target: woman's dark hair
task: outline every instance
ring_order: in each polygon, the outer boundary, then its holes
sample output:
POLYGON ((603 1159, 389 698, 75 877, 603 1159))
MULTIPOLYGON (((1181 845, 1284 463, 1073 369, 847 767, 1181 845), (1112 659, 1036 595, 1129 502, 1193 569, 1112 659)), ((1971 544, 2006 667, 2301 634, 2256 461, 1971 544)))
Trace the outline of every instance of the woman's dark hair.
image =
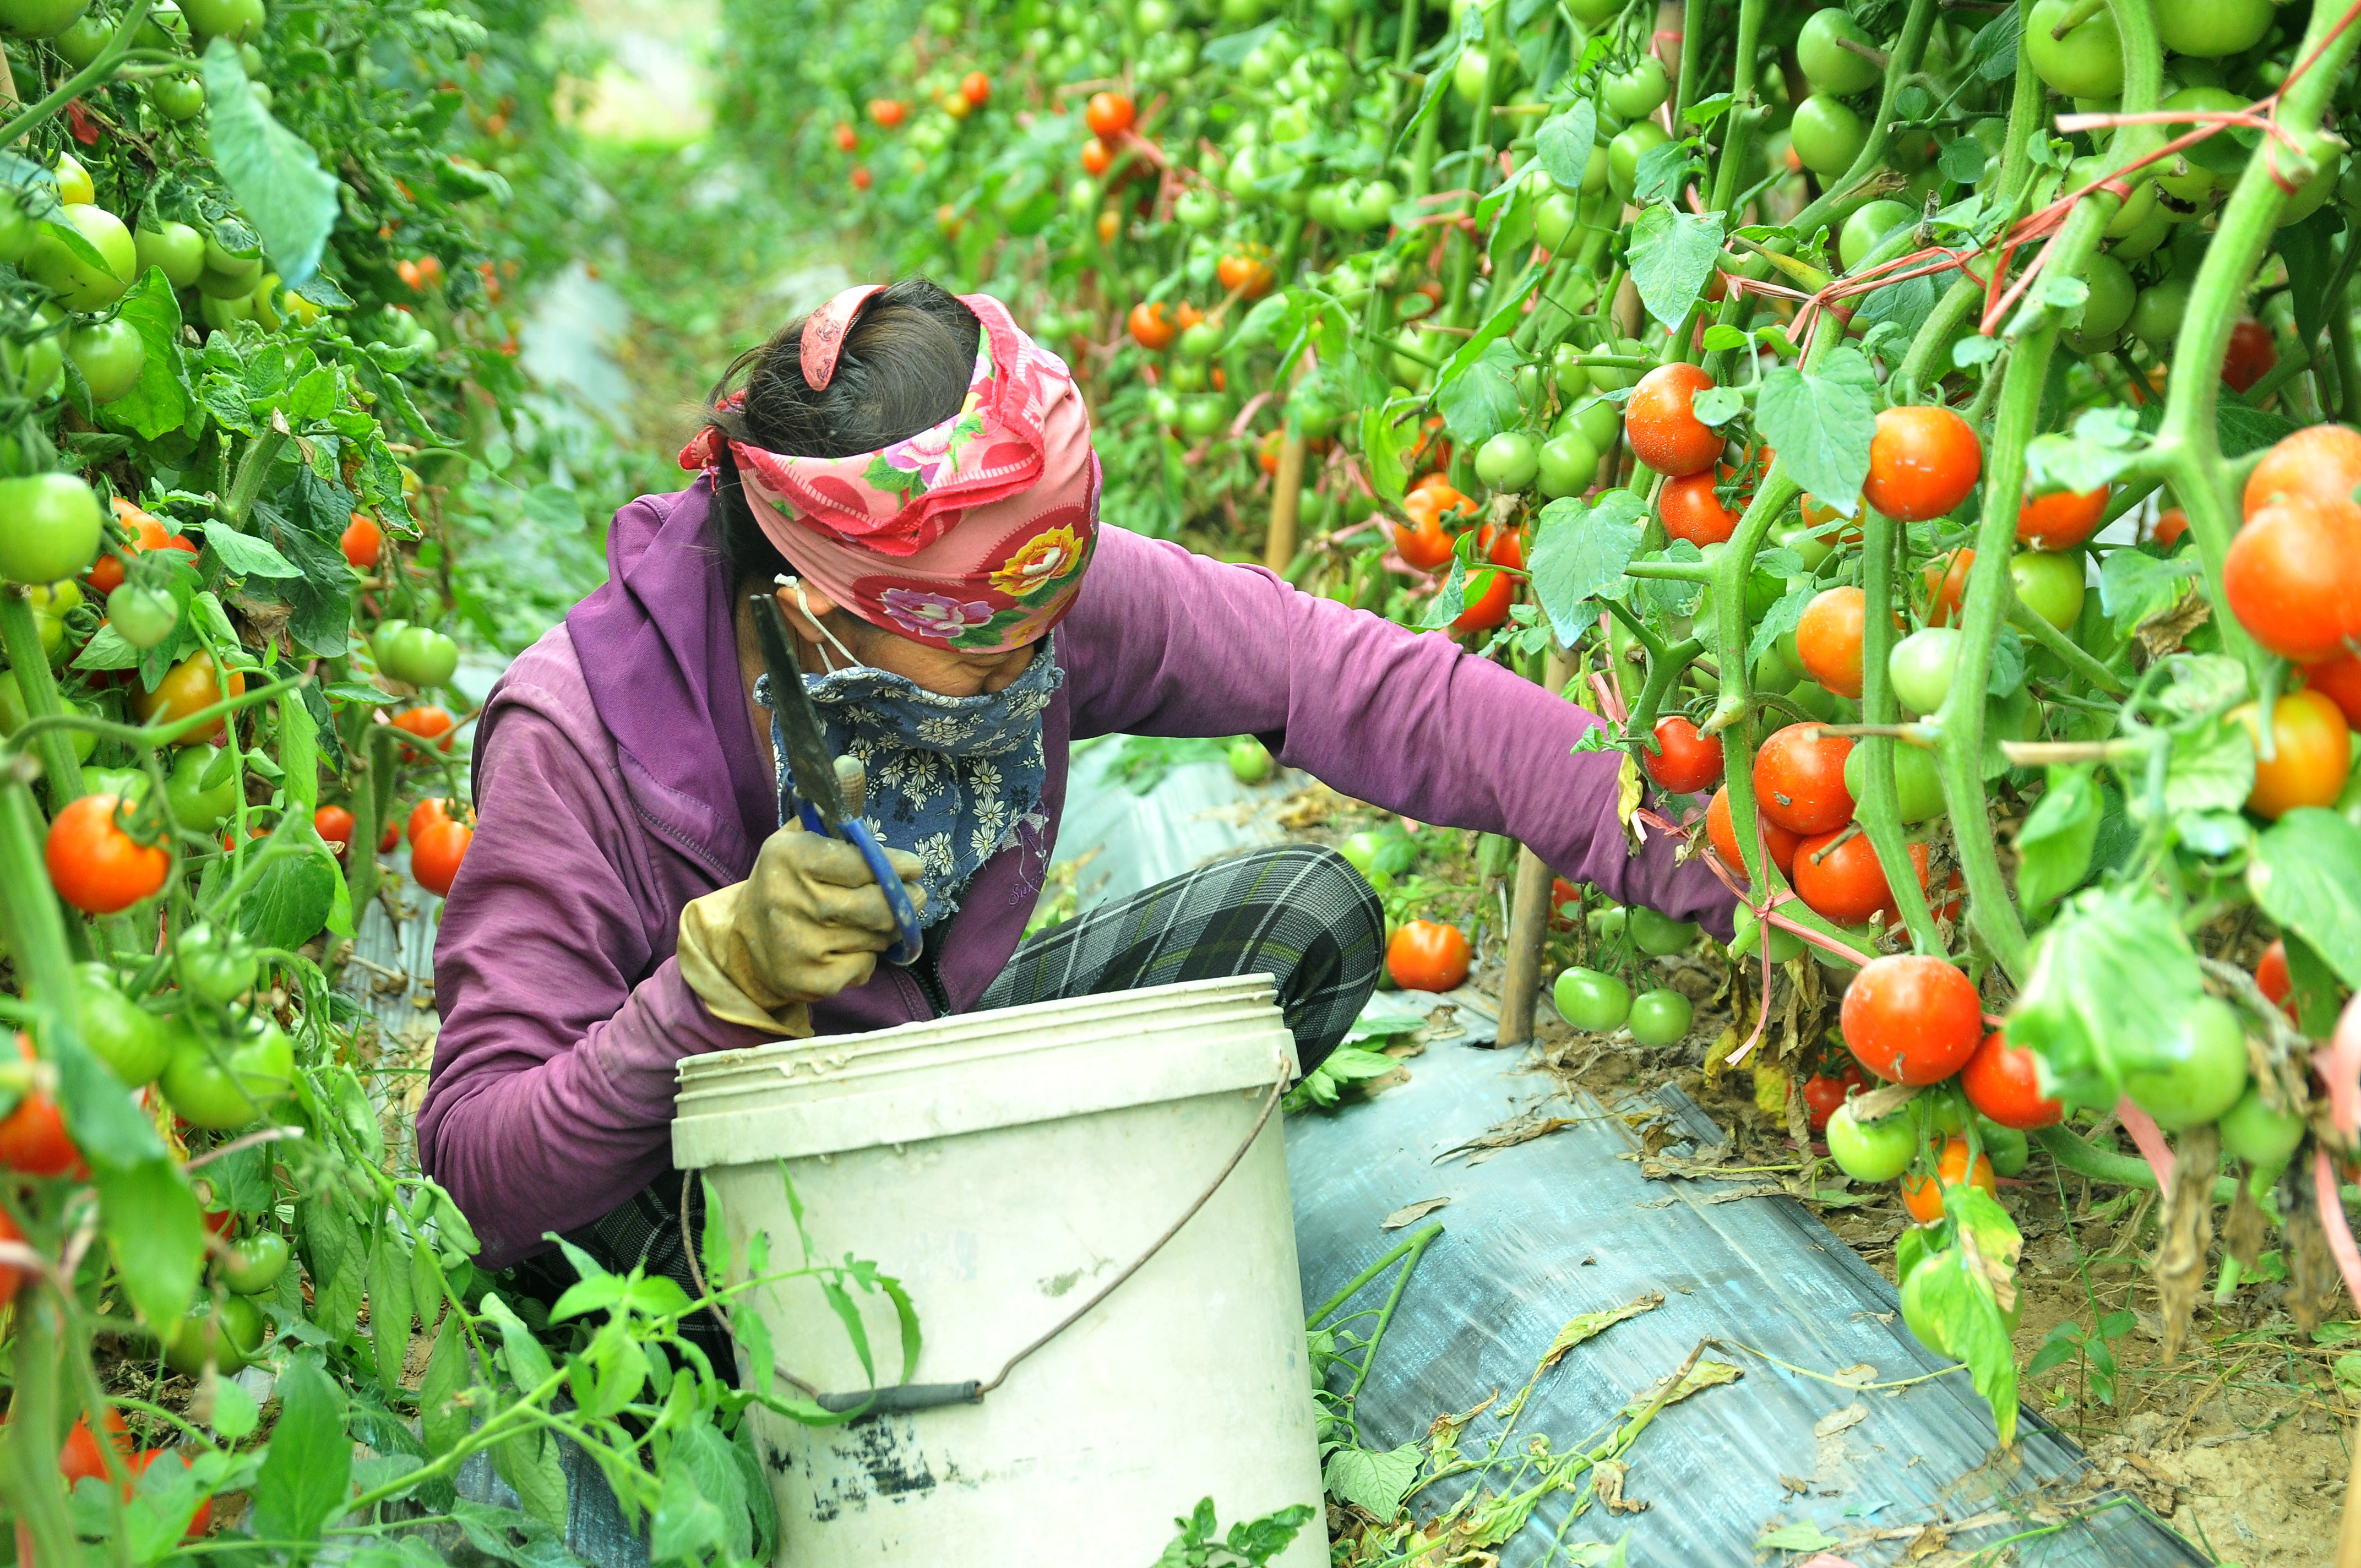
MULTIPOLYGON (((707 403, 706 421, 729 439, 793 455, 835 458, 873 451, 932 427, 959 413, 971 384, 982 327, 973 311, 930 280, 914 279, 894 284, 869 299, 843 343, 834 373, 824 389, 813 390, 803 376, 801 345, 805 316, 792 321, 763 345, 738 356, 707 403), (734 408, 721 407, 725 395, 743 386, 743 403, 734 408)), ((744 497, 734 459, 725 446, 719 454, 716 495, 720 543, 735 584, 794 572, 755 522, 744 497)))

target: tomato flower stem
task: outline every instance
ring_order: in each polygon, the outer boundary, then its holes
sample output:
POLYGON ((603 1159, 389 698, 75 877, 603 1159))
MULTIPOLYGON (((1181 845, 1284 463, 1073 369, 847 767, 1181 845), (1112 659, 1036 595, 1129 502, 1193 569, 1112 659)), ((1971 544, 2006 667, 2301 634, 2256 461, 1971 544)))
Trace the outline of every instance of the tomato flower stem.
POLYGON ((19 747, 31 740, 38 753, 47 780, 52 807, 61 807, 84 795, 80 762, 59 722, 68 714, 43 649, 31 604, 22 584, 0 584, 0 647, 4 645, 27 720, 6 744, 19 747))

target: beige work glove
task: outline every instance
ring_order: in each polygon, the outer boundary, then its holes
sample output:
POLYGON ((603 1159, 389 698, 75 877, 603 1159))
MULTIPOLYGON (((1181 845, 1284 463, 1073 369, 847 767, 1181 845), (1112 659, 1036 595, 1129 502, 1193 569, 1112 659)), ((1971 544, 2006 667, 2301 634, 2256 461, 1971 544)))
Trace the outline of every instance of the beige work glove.
MULTIPOLYGON (((900 934, 896 921, 860 849, 850 843, 806 831, 799 821, 790 821, 765 840, 750 879, 688 903, 679 919, 677 958, 681 976, 718 1019, 799 1037, 812 1034, 807 1005, 868 981, 881 954, 900 934)), ((924 864, 916 855, 889 849, 884 851, 915 906, 923 911, 927 895, 918 882, 924 864)))

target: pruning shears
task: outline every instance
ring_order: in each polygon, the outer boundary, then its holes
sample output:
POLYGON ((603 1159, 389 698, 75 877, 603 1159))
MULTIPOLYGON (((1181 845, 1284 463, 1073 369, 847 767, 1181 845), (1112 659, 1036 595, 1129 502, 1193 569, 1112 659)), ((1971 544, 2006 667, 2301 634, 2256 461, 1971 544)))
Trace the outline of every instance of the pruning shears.
POLYGON ((896 940, 884 956, 893 964, 906 966, 917 961, 924 948, 917 908, 873 831, 848 809, 840 780, 792 647, 784 616, 773 595, 752 597, 755 628, 767 669, 773 711, 788 770, 778 798, 782 819, 793 812, 808 830, 851 843, 860 850, 883 891, 900 930, 896 940))

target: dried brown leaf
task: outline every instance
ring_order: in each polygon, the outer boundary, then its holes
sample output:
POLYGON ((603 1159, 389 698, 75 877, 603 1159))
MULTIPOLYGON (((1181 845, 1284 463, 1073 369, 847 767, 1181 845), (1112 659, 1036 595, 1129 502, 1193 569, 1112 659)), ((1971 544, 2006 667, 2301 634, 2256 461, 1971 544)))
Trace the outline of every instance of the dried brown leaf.
MULTIPOLYGON (((1708 1358, 1700 1358, 1665 1401, 1667 1405, 1678 1402, 1705 1388, 1734 1383, 1743 1376, 1742 1369, 1731 1364, 1708 1358)), ((1646 1409, 1668 1381, 1668 1377, 1658 1379, 1639 1394, 1619 1413, 1625 1419, 1636 1416, 1646 1409)))
POLYGON ((1595 1495, 1610 1514, 1619 1513, 1635 1514, 1647 1511, 1653 1504, 1645 1500, 1627 1500, 1622 1493, 1631 1470, 1626 1463, 1614 1460, 1601 1460, 1595 1464, 1592 1471, 1595 1495))
POLYGON ((1854 1097, 1851 1102, 1853 1118, 1857 1123, 1880 1120, 1899 1112, 1920 1092, 1919 1087, 1897 1083, 1885 1085, 1854 1097))
POLYGON ((2245 1180, 2237 1185, 2224 1233, 2226 1250, 2238 1263, 2242 1269, 2251 1269, 2258 1258, 2267 1236, 2265 1218, 2245 1180))
POLYGON ((1482 1134, 1435 1157, 1433 1163, 1440 1163, 1455 1156, 1467 1155, 1472 1165, 1499 1151, 1538 1139, 1576 1124, 1581 1119, 1548 1115, 1534 1110, 1494 1126, 1482 1134))
POLYGON ((2298 1178, 2282 1182, 2279 1190, 2286 1217, 2283 1231, 2286 1261, 2289 1267, 2288 1307, 2299 1328, 2308 1334, 2326 1319, 2342 1284, 2341 1274, 2330 1250, 2319 1212, 2315 1183, 2298 1178))
POLYGON ((2150 664, 2181 649, 2188 635, 2211 619, 2210 606, 2203 595, 2190 590, 2171 608, 2147 619, 2136 629, 2135 635, 2150 664))
POLYGON ((2162 1355, 2167 1364, 2175 1358, 2190 1326, 2213 1237, 2213 1188, 2220 1165, 2220 1144, 2217 1130, 2210 1124, 2186 1130, 2180 1137, 2172 1181, 2163 1217, 2163 1239, 2154 1264, 2162 1324, 2162 1355))
POLYGON ((1825 1439, 1834 1436, 1866 1420, 1870 1413, 1869 1408, 1863 1404, 1856 1402, 1845 1408, 1822 1418, 1815 1424, 1814 1432, 1817 1438, 1825 1439))
POLYGON ((1453 1200, 1447 1195, 1417 1201, 1391 1212, 1379 1223, 1381 1230, 1397 1230, 1407 1226, 1450 1203, 1453 1200))
POLYGON ((1569 1351, 1616 1324, 1662 1306, 1665 1299, 1663 1292, 1647 1292, 1619 1308, 1576 1315, 1561 1329, 1537 1366, 1536 1375, 1551 1368, 1569 1351))

